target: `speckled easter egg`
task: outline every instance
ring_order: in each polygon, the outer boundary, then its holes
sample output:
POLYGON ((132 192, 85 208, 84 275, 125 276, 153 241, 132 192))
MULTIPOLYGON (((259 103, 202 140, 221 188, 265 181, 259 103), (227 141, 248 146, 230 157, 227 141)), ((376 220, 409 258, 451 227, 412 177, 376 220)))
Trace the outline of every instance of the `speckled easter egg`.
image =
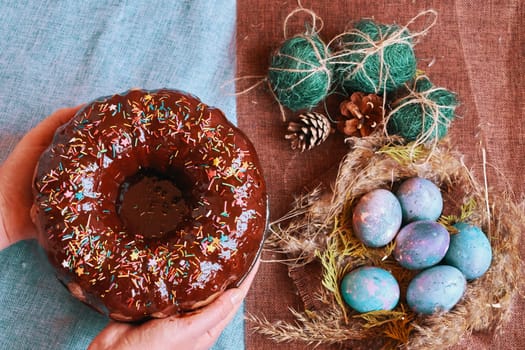
POLYGON ((458 233, 451 235, 449 249, 444 258, 444 262, 449 265, 454 266, 460 270, 465 276, 468 281, 480 277, 487 271, 490 266, 492 258, 492 251, 490 243, 487 237, 480 228, 463 222, 459 222, 453 226, 458 229, 458 233))
POLYGON ((439 188, 432 182, 426 179, 418 177, 413 177, 402 182, 396 193, 398 199, 402 208, 403 220, 406 223, 418 220, 437 220, 441 214, 443 207, 443 199, 439 188))
POLYGON ((407 291, 407 302, 409 306, 414 312, 422 314, 430 314, 449 311, 461 299, 466 287, 466 280, 461 271, 454 267, 446 265, 440 265, 425 270, 416 275, 409 285, 407 291))
POLYGON ((446 254, 450 241, 450 236, 447 230, 439 223, 427 220, 425 221, 415 221, 403 227, 399 232, 396 238, 396 245, 394 251, 394 257, 400 265, 408 269, 423 269, 434 265, 440 262, 446 254))
POLYGON ((391 273, 381 268, 368 266, 364 266, 353 270, 344 277, 341 283, 341 289, 342 297, 349 306, 355 310, 362 313, 380 310, 391 310, 397 305, 400 295, 399 285, 391 273))
POLYGON ((373 247, 382 247, 392 241, 399 229, 402 221, 401 205, 393 193, 385 189, 377 189, 368 193, 361 197, 354 209, 352 218, 354 233, 366 246, 373 247))

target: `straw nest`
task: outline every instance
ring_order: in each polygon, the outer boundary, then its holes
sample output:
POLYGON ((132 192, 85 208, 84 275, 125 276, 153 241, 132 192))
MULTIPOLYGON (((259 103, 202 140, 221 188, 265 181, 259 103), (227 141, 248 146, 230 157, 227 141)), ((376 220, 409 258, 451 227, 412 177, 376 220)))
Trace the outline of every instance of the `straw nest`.
POLYGON ((525 229, 524 203, 515 203, 504 194, 493 194, 485 183, 479 184, 464 163, 460 154, 454 153, 445 141, 430 150, 422 145, 396 143, 392 138, 377 136, 355 140, 352 148, 341 163, 333 189, 329 191, 318 188, 298 198, 290 212, 272 224, 266 248, 283 255, 282 262, 289 265, 290 273, 305 304, 305 310, 290 310, 294 321, 269 321, 262 315, 249 315, 252 328, 278 342, 303 341, 311 345, 338 344, 345 348, 373 348, 442 349, 458 343, 462 337, 472 332, 483 331, 497 335, 502 325, 510 317, 512 301, 517 295, 522 282, 522 263, 518 244, 525 229), (451 225, 458 221, 466 221, 481 227, 490 240, 493 251, 493 260, 490 268, 484 276, 469 283, 462 299, 450 312, 428 316, 415 315, 408 307, 403 297, 395 310, 358 314, 345 306, 338 286, 345 273, 361 265, 373 265, 389 269, 399 281, 402 295, 414 273, 398 266, 392 256, 393 243, 383 248, 367 248, 352 234, 351 215, 353 206, 362 195, 376 188, 394 189, 400 181, 413 176, 424 177, 436 183, 441 189, 445 201, 444 211, 439 221, 453 233, 451 225))

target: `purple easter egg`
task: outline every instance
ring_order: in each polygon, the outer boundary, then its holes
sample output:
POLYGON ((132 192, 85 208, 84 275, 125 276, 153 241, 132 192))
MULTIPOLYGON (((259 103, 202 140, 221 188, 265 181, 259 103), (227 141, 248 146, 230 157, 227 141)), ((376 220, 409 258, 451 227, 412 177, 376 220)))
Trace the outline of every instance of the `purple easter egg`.
POLYGON ((400 227, 402 219, 401 205, 393 193, 385 189, 377 189, 368 193, 361 197, 354 209, 352 218, 354 233, 366 246, 373 247, 380 247, 384 246, 393 240, 400 227))
POLYGON ((447 230, 440 224, 436 222, 427 220, 413 222, 403 227, 399 232, 396 238, 396 246, 394 250, 394 257, 400 265, 408 269, 416 270, 426 268, 434 265, 440 262, 445 255, 448 249, 450 241, 450 236, 447 230))
POLYGON ((398 199, 402 208, 403 220, 406 223, 421 220, 437 220, 441 214, 443 207, 443 199, 439 188, 432 182, 426 179, 418 177, 413 177, 402 182, 396 193, 398 199))

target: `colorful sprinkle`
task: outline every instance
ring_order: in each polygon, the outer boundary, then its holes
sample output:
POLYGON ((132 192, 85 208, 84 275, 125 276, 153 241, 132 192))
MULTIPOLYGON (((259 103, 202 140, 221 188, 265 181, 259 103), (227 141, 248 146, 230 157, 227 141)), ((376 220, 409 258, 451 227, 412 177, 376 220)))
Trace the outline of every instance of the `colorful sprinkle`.
MULTIPOLYGON (((63 136, 43 155, 51 161, 42 163, 37 172, 37 201, 48 238, 53 241, 50 256, 75 279, 84 281, 83 286, 91 286, 88 293, 99 297, 109 311, 123 308, 117 303, 146 315, 197 297, 202 298, 217 282, 230 281, 231 270, 223 267, 232 263, 247 269, 255 257, 265 227, 266 199, 253 149, 216 109, 210 109, 193 97, 167 90, 145 92, 133 89, 126 95, 119 95, 99 100, 82 109, 63 130, 63 136), (130 236, 113 216, 117 215, 114 204, 107 205, 109 191, 102 191, 99 181, 108 173, 114 178, 116 186, 135 171, 139 161, 149 156, 168 170, 182 168, 196 182, 194 187, 208 190, 210 198, 198 197, 191 215, 195 225, 175 234, 168 240, 151 241, 139 234, 130 236), (51 164, 51 169, 44 169, 43 164, 51 164), (251 236, 246 239, 238 239, 245 234, 251 236), (220 205, 211 205, 216 202, 220 197, 220 205), (237 139, 242 140, 242 149, 237 139), (236 254, 240 249, 244 254, 236 254)), ((114 197, 119 191, 116 187, 111 193, 114 197)))

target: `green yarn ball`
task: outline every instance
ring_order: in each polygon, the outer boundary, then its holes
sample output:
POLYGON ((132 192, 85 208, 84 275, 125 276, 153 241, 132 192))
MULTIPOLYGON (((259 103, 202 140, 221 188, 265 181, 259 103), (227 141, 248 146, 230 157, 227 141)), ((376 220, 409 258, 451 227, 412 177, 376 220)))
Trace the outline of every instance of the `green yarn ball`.
POLYGON ((392 92, 414 77, 417 63, 413 48, 413 44, 408 30, 402 30, 399 26, 379 24, 371 20, 361 20, 355 25, 353 30, 343 37, 340 43, 342 50, 335 62, 335 75, 341 86, 347 91, 359 91, 380 94, 384 92, 392 92))
POLYGON ((331 71, 326 64, 326 59, 328 55, 328 51, 325 44, 315 35, 309 36, 295 36, 285 41, 277 52, 272 56, 268 74, 268 79, 271 87, 278 101, 283 105, 294 111, 311 108, 315 106, 327 96, 331 83, 331 71))
POLYGON ((455 94, 443 88, 435 88, 427 78, 422 78, 417 81, 414 88, 415 93, 408 96, 401 101, 398 108, 394 108, 388 119, 387 129, 390 134, 396 134, 402 136, 407 142, 419 140, 425 142, 443 138, 448 132, 449 125, 455 117, 455 109, 458 103, 457 99, 455 94), (437 107, 436 115, 431 105, 435 103, 437 107), (426 134, 429 130, 433 130, 427 136, 426 134))

